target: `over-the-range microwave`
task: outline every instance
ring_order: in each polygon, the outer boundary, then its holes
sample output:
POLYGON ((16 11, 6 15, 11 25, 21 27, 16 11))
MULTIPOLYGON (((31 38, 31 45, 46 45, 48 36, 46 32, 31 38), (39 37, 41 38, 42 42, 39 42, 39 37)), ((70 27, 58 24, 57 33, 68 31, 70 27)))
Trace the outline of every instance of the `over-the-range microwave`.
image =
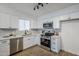
POLYGON ((46 22, 48 23, 43 23, 43 28, 48 29, 54 28, 53 27, 53 22, 46 22))

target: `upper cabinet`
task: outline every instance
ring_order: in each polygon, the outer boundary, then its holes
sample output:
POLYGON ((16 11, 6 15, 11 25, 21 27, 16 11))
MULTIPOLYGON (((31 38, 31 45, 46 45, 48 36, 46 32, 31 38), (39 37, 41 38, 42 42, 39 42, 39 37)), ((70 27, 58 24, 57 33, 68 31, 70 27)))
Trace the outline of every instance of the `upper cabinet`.
POLYGON ((11 16, 10 19, 10 24, 11 28, 18 29, 19 23, 18 17, 14 16, 11 16))
POLYGON ((38 27, 38 28, 42 29, 43 27, 43 21, 42 20, 38 20, 38 25, 37 23, 38 27))
POLYGON ((18 18, 14 16, 7 14, 0 14, 0 28, 4 28, 17 29, 18 27, 18 18))
POLYGON ((38 27, 38 21, 36 20, 31 20, 31 29, 37 29, 38 27))
POLYGON ((59 28, 60 28, 60 24, 59 19, 54 19, 53 21, 53 25, 54 29, 59 28))
POLYGON ((60 29, 60 18, 58 16, 57 18, 53 18, 53 25, 54 29, 60 29))
POLYGON ((9 21, 9 19, 10 15, 6 14, 0 14, 0 28, 8 28, 10 26, 9 21))

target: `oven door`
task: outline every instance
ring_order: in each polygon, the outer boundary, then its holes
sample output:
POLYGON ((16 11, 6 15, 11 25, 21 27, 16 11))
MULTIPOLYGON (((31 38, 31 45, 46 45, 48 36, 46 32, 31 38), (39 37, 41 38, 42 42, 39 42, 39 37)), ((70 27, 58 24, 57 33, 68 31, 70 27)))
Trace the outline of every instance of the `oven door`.
POLYGON ((45 46, 50 48, 50 40, 48 39, 41 38, 41 45, 45 46))

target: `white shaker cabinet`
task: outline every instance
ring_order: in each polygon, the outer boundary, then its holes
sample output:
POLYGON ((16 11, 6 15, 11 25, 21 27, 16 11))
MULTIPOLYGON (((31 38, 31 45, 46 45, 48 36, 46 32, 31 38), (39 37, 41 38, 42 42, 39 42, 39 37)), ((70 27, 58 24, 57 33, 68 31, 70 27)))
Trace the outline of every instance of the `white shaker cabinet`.
POLYGON ((9 40, 0 40, 0 56, 9 56, 10 54, 10 44, 9 40))
POLYGON ((35 37, 35 43, 38 45, 40 45, 40 36, 39 35, 35 37))
POLYGON ((23 42, 23 49, 24 49, 28 48, 37 44, 40 45, 40 38, 37 36, 33 36, 27 37, 28 36, 24 37, 23 42))
POLYGON ((10 24, 11 28, 17 29, 19 25, 18 17, 14 16, 11 16, 10 19, 10 24))
POLYGON ((10 23, 9 19, 10 15, 6 14, 0 14, 0 28, 9 28, 10 26, 9 21, 10 23))
POLYGON ((38 24, 38 28, 41 29, 43 28, 43 22, 39 20, 37 26, 38 24))
POLYGON ((51 37, 51 50, 54 52, 59 53, 60 49, 61 49, 60 44, 60 37, 58 36, 55 36, 51 37))
POLYGON ((31 20, 31 27, 32 29, 36 29, 38 27, 37 20, 31 20))
POLYGON ((30 39, 26 37, 24 37, 23 40, 23 49, 25 49, 29 47, 29 41, 30 39))
POLYGON ((43 28, 43 24, 42 26, 43 22, 44 21, 38 20, 31 20, 31 28, 34 29, 42 29, 43 28))
POLYGON ((53 25, 54 29, 59 28, 60 28, 60 18, 54 18, 53 21, 53 25))
POLYGON ((18 27, 18 18, 17 17, 12 15, 6 14, 1 13, 0 16, 0 28, 8 28, 17 29, 18 27))
POLYGON ((35 45, 34 42, 33 38, 31 37, 24 37, 23 42, 23 49, 25 49, 35 45))

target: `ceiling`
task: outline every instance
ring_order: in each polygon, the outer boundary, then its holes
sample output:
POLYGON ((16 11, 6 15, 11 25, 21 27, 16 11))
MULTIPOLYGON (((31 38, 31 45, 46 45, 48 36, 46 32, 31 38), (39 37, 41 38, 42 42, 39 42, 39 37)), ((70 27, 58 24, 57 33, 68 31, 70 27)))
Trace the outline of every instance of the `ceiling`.
POLYGON ((45 4, 44 2, 44 7, 40 7, 39 9, 34 11, 33 9, 36 4, 37 6, 37 3, 5 3, 4 5, 10 8, 15 11, 20 12, 18 13, 23 13, 34 17, 39 16, 40 16, 53 12, 60 10, 64 8, 66 8, 73 5, 78 4, 76 3, 51 3, 45 4))

